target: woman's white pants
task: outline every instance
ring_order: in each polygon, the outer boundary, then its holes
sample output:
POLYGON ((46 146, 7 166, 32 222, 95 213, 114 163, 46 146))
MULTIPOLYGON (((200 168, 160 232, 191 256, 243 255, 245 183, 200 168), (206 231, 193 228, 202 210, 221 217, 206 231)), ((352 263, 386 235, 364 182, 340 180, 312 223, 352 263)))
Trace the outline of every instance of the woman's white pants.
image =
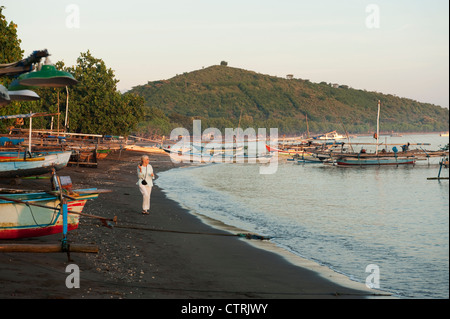
POLYGON ((144 185, 140 184, 139 187, 139 189, 143 197, 142 209, 146 211, 150 210, 150 199, 152 188, 152 186, 148 185, 144 185))

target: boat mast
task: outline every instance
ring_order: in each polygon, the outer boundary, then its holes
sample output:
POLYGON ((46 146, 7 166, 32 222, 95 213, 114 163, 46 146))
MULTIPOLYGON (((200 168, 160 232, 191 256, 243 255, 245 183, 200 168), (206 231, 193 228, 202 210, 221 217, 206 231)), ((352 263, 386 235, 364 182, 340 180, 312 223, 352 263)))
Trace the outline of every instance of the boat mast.
POLYGON ((380 110, 380 99, 378 102, 378 110, 377 121, 377 125, 376 142, 376 155, 378 155, 378 151, 379 137, 379 126, 380 110))
POLYGON ((307 114, 306 113, 306 118, 307 132, 307 138, 309 139, 310 138, 309 127, 307 114))
MULTIPOLYGON (((29 128, 29 136, 28 151, 30 155, 31 158, 31 150, 32 152, 31 148, 32 142, 31 143, 32 137, 32 121, 33 115, 32 117, 32 112, 30 111, 29 128)), ((26 158, 26 155, 25 156, 26 158)))

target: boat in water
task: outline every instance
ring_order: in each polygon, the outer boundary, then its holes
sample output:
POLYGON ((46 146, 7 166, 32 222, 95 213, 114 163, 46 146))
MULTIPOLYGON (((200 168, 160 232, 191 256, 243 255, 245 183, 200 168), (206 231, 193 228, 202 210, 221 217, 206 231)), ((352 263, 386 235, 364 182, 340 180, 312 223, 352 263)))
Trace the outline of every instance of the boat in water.
POLYGON ((243 151, 239 151, 233 154, 231 153, 219 151, 219 152, 210 151, 202 152, 193 152, 189 151, 185 152, 172 149, 163 149, 169 154, 172 161, 178 163, 195 163, 199 164, 214 163, 268 163, 272 158, 272 154, 263 154, 249 155, 244 153, 243 151))
MULTIPOLYGON (((403 151, 400 155, 396 147, 394 147, 392 152, 388 152, 385 150, 379 151, 379 138, 380 134, 379 129, 381 101, 378 101, 377 124, 377 130, 373 137, 376 139, 376 149, 374 154, 367 153, 364 149, 357 153, 346 153, 342 152, 341 154, 335 155, 334 163, 339 166, 386 166, 409 165, 414 165, 417 159, 414 155, 408 156, 407 153, 409 147, 409 143, 402 147, 403 151)), ((330 159, 331 161, 331 154, 330 159)))
POLYGON ((336 132, 338 131, 333 131, 328 133, 327 133, 317 136, 313 137, 313 140, 336 140, 345 139, 346 137, 338 133, 336 132))
POLYGON ((389 165, 393 166, 400 165, 414 165, 417 160, 413 157, 408 158, 390 157, 375 156, 373 157, 341 157, 335 160, 337 165, 342 166, 374 166, 389 165))
POLYGON ((300 156, 306 156, 311 155, 313 154, 301 148, 296 148, 280 149, 266 144, 266 148, 268 152, 272 152, 277 153, 280 155, 295 156, 295 155, 300 156))

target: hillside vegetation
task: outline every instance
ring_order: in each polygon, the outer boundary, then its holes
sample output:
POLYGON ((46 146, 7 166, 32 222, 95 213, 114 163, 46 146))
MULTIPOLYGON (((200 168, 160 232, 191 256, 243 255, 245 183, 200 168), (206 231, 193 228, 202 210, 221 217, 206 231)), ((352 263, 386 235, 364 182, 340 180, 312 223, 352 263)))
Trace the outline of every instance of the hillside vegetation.
POLYGON ((353 89, 343 85, 336 88, 325 82, 319 84, 300 79, 286 79, 222 65, 218 65, 175 76, 168 80, 155 81, 135 87, 130 91, 145 98, 145 123, 140 123, 140 130, 161 134, 169 134, 174 127, 184 127, 191 130, 193 119, 201 119, 203 129, 209 127, 223 128, 249 127, 258 128, 262 127, 279 129, 279 134, 298 134, 306 132, 308 121, 310 133, 316 133, 335 130, 346 130, 351 133, 362 133, 373 132, 376 128, 377 103, 380 99, 382 104, 381 119, 381 130, 402 132, 417 131, 424 132, 448 130, 449 110, 432 104, 422 103, 409 99, 375 92, 353 89))

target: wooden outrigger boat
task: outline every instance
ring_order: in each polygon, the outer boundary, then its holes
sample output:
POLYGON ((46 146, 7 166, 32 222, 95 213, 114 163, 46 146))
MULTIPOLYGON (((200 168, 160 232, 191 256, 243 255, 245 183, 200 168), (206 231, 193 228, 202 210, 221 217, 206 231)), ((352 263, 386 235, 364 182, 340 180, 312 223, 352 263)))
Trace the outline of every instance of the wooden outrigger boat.
POLYGON ((342 148, 345 143, 333 141, 334 142, 325 142, 327 141, 319 142, 314 142, 311 140, 302 140, 300 144, 293 145, 286 147, 280 143, 278 148, 271 146, 267 144, 265 145, 268 152, 273 153, 277 153, 280 155, 292 156, 296 157, 298 156, 307 157, 316 157, 316 154, 324 152, 329 152, 336 148, 342 148))
MULTIPOLYGON (((54 188, 51 192, 0 189, 0 239, 12 239, 42 236, 58 233, 64 233, 63 246, 68 249, 66 237, 67 232, 78 227, 80 215, 90 216, 95 218, 106 219, 82 213, 87 200, 98 197, 99 191, 95 189, 70 191, 71 183, 62 184, 60 178, 53 173, 52 182, 54 188)), ((72 151, 53 152, 39 155, 32 152, 32 118, 38 116, 45 116, 54 114, 33 113, 25 114, 0 116, 0 119, 20 119, 29 118, 30 123, 27 152, 19 153, 17 157, 5 156, 0 159, 0 177, 11 177, 37 175, 60 169, 66 166, 72 151)), ((49 57, 48 50, 34 52, 30 57, 21 61, 0 65, 0 75, 16 76, 20 75, 17 80, 19 85, 46 87, 67 87, 78 82, 70 73, 56 70, 55 66, 45 63, 37 72, 28 72, 34 69, 33 65, 39 63, 42 57, 49 57), (17 65, 22 65, 18 69, 17 65)), ((12 94, 16 100, 27 100, 40 98, 28 92, 22 92, 18 94, 12 94)), ((3 88, 0 84, 0 105, 7 103, 11 100, 7 90, 5 95, 3 88)), ((3 245, 2 250, 11 248, 3 245)))
POLYGON ((130 145, 126 145, 125 148, 127 150, 136 152, 147 153, 160 153, 164 154, 165 152, 163 149, 156 146, 148 146, 130 145))
MULTIPOLYGON (((63 232, 63 215, 61 207, 61 200, 59 195, 43 192, 33 193, 29 192, 14 194, 0 194, 0 239, 14 239, 44 236, 63 232)), ((75 191, 71 198, 67 200, 68 213, 67 218, 67 225, 68 231, 73 230, 78 228, 80 216, 88 199, 93 199, 98 197, 98 192, 94 189, 88 189, 75 191)))
POLYGON ((336 164, 340 166, 369 166, 394 165, 392 166, 401 165, 415 165, 416 159, 412 157, 408 158, 374 156, 375 157, 341 157, 336 160, 336 164))
POLYGON ((289 156, 300 155, 298 156, 307 155, 311 155, 313 154, 309 152, 302 149, 298 150, 299 149, 286 149, 284 150, 273 147, 270 146, 266 144, 266 148, 268 152, 275 152, 279 154, 280 155, 285 155, 289 156))
POLYGON ((245 154, 239 155, 228 155, 224 154, 222 157, 224 163, 254 163, 265 164, 270 162, 273 158, 274 157, 270 154, 258 154, 253 156, 251 155, 243 155, 245 154))
POLYGON ((337 131, 331 131, 333 132, 326 133, 318 136, 312 137, 312 139, 317 140, 334 140, 345 139, 346 137, 337 133, 337 131))
POLYGON ((186 151, 171 149, 164 149, 165 152, 168 153, 173 163, 196 163, 200 164, 205 163, 217 163, 221 161, 221 157, 219 157, 219 154, 210 153, 206 153, 186 151))
POLYGON ((37 175, 49 173, 54 169, 59 170, 67 166, 71 153, 70 151, 66 152, 54 152, 33 157, 26 157, 24 153, 18 155, 21 157, 8 157, 0 158, 0 177, 19 177, 37 175))
MULTIPOLYGON (((374 154, 364 153, 366 152, 354 153, 346 153, 336 154, 335 163, 339 166, 386 166, 409 165, 415 165, 417 158, 414 153, 408 155, 407 151, 406 144, 403 152, 399 154, 396 148, 393 148, 393 152, 387 152, 384 150, 379 153, 379 128, 380 110, 380 106, 381 102, 378 100, 377 125, 377 131, 374 135, 374 138, 376 138, 376 150, 374 154)), ((332 156, 330 153, 330 160, 332 156)))
POLYGON ((241 153, 234 154, 230 154, 219 152, 208 152, 204 153, 198 152, 197 153, 191 152, 187 152, 177 151, 173 149, 163 149, 169 154, 172 161, 177 163, 181 162, 186 163, 248 163, 268 163, 272 159, 272 155, 268 154, 264 154, 248 155, 241 153))

